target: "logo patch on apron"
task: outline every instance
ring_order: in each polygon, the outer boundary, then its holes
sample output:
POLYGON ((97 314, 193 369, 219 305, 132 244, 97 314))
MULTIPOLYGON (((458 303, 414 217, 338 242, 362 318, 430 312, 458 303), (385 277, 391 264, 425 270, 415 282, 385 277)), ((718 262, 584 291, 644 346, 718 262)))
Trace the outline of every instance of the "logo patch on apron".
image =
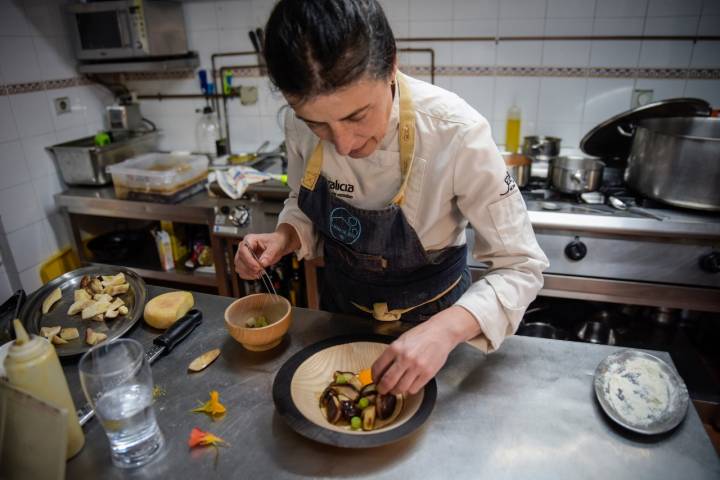
POLYGON ((331 211, 330 216, 329 229, 332 236, 335 239, 346 244, 352 244, 360 238, 362 228, 359 219, 351 214, 346 208, 338 207, 331 211))

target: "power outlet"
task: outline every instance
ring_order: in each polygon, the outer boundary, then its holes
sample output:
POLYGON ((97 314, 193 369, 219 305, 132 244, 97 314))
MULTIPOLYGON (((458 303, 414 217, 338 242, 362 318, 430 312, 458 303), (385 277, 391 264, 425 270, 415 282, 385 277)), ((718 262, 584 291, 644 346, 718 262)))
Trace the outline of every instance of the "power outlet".
POLYGON ((54 103, 56 114, 59 115, 69 113, 71 112, 71 106, 70 101, 68 97, 59 97, 54 99, 54 103))
POLYGON ((654 91, 651 89, 634 89, 632 93, 631 104, 631 110, 651 103, 653 99, 653 95, 654 91))

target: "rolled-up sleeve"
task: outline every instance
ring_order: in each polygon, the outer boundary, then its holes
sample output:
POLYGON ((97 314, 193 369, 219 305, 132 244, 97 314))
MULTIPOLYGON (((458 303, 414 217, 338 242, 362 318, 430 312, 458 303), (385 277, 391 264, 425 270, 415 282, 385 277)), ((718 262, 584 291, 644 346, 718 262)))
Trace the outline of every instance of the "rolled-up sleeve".
POLYGON ((295 117, 290 111, 285 117, 285 132, 288 161, 288 185, 290 189, 290 193, 284 204, 284 209, 279 213, 278 225, 283 223, 291 225, 296 231, 301 243, 301 247, 296 253, 299 259, 309 259, 318 256, 320 245, 312 222, 298 206, 298 197, 301 181, 305 167, 305 160, 300 152, 299 140, 295 125, 295 117))
POLYGON ((482 335, 472 342, 487 353, 496 350, 507 336, 514 334, 529 303, 535 299, 543 284, 542 272, 549 264, 546 256, 537 243, 522 196, 514 182, 508 175, 505 164, 492 139, 489 124, 484 118, 467 128, 457 140, 454 171, 453 187, 458 207, 474 229, 474 247, 472 253, 475 259, 490 266, 483 277, 474 283, 456 303, 470 312, 480 324, 482 335))

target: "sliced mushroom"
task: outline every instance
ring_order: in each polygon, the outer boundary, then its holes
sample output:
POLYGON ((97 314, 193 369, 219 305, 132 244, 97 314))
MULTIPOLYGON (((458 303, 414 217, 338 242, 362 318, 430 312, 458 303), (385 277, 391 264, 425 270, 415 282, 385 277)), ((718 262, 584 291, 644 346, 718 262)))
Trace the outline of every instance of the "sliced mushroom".
POLYGON ((334 391, 331 387, 327 387, 323 392, 320 397, 319 402, 319 404, 321 408, 325 408, 327 404, 327 403, 331 398, 334 394, 335 395, 334 391))
POLYGON ((370 404, 376 403, 376 398, 378 394, 375 384, 370 383, 361 389, 360 394, 360 398, 367 398, 370 404))
POLYGON ((346 397, 349 401, 355 402, 359 397, 359 392, 353 387, 349 384, 331 384, 331 388, 335 391, 337 395, 346 397))
POLYGON ((377 398, 376 404, 377 408, 377 414, 378 418, 383 420, 390 417, 394 411, 396 406, 397 400, 396 396, 392 394, 380 394, 377 398))
POLYGON ((339 421, 342 416, 342 413, 339 400, 336 395, 332 395, 326 404, 326 412, 327 418, 330 423, 334 424, 339 421))
POLYGON ((349 422, 351 421, 352 417, 360 415, 360 409, 352 402, 347 400, 345 401, 341 401, 340 403, 342 415, 345 420, 349 422))
POLYGON ((375 423, 376 410, 375 406, 369 406, 362 410, 362 430, 367 431, 373 430, 375 423))
POLYGON ((401 395, 394 395, 395 399, 395 407, 390 416, 382 420, 376 421, 376 428, 381 428, 394 422, 400 414, 403 408, 404 404, 404 397, 401 395))
POLYGON ((336 371, 334 376, 336 384, 344 384, 346 383, 350 385, 354 388, 359 391, 363 388, 362 384, 355 374, 351 372, 336 371))

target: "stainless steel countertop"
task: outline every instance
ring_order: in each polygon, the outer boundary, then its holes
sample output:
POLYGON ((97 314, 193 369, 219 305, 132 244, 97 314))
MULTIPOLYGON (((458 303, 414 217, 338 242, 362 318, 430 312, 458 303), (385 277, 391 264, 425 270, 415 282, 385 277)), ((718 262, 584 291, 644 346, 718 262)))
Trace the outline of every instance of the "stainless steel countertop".
MULTIPOLYGON (((365 320, 296 308, 292 328, 281 345, 268 353, 247 352, 226 333, 222 312, 234 299, 195 293, 197 308, 204 312, 204 323, 183 343, 153 366, 154 382, 166 391, 155 403, 158 421, 168 443, 164 455, 136 471, 122 471, 111 466, 108 444, 97 419, 85 426, 86 443, 82 452, 67 464, 67 478, 336 478, 396 478, 594 479, 720 478, 720 462, 692 405, 683 423, 672 432, 654 438, 623 431, 606 418, 594 396, 592 380, 597 363, 618 348, 524 337, 509 337, 498 352, 486 356, 467 344, 456 348, 437 377, 439 397, 427 424, 409 438, 389 446, 365 450, 344 450, 315 443, 291 431, 275 411, 270 392, 275 373, 292 354, 317 341, 337 335, 372 331, 372 325, 365 320), (214 449, 189 451, 187 442, 191 429, 196 426, 225 438, 231 446, 221 449, 214 468, 214 449), (188 412, 214 388, 229 411, 224 419, 213 422, 205 416, 188 412), (190 375, 185 370, 194 357, 215 347, 221 348, 221 357, 205 371, 190 375)), ((82 399, 75 360, 64 365, 77 404, 82 399)), ((148 347, 156 333, 141 323, 129 334, 148 347)), ((150 297, 166 291, 161 287, 149 287, 150 297)), ((667 353, 654 353, 667 361, 667 353)))

